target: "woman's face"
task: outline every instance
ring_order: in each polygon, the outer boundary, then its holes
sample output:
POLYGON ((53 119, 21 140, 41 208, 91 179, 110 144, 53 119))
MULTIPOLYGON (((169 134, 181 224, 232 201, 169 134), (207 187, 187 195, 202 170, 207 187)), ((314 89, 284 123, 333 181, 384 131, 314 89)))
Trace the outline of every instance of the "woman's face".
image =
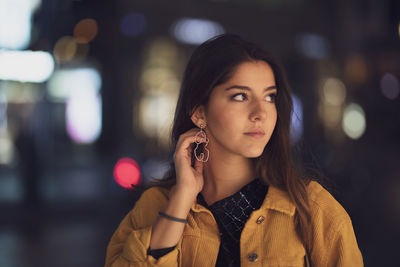
POLYGON ((263 61, 255 61, 240 63, 228 81, 215 87, 212 92, 207 107, 202 114, 207 126, 205 130, 210 142, 208 146, 210 150, 210 157, 215 153, 222 153, 219 155, 227 156, 233 154, 248 158, 255 158, 261 155, 271 136, 275 127, 277 119, 277 112, 275 102, 275 98, 277 91, 273 72, 269 64, 263 61), (248 134, 252 132, 263 132, 263 134, 254 135, 248 134))

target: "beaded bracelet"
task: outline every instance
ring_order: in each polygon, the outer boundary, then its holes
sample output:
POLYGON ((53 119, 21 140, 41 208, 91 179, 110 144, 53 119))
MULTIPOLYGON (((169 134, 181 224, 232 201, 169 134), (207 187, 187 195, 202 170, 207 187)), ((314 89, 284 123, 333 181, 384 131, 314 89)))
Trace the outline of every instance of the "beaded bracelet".
POLYGON ((159 211, 158 213, 160 213, 158 214, 170 220, 179 222, 183 223, 187 223, 188 221, 186 219, 182 219, 178 218, 168 215, 163 212, 159 211))

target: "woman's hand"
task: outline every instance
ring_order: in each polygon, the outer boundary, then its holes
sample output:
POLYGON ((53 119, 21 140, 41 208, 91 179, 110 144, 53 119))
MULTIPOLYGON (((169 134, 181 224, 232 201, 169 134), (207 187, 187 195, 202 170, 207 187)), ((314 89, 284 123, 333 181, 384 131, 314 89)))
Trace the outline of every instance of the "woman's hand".
MULTIPOLYGON (((164 212, 171 216, 179 218, 187 218, 190 209, 199 192, 202 190, 204 182, 203 173, 203 162, 195 161, 194 169, 191 165, 191 160, 194 142, 205 142, 204 138, 196 137, 196 133, 200 130, 194 128, 184 133, 179 137, 174 155, 174 161, 176 173, 176 186, 173 191, 164 212)), ((153 226, 150 242, 150 248, 153 249, 167 248, 177 245, 181 237, 184 230, 185 224, 167 219, 159 216, 153 226)))
POLYGON ((193 196, 196 197, 198 193, 202 190, 204 182, 203 171, 203 167, 204 163, 201 161, 195 160, 194 169, 191 165, 191 161, 193 150, 194 143, 195 141, 203 143, 206 141, 204 137, 196 136, 199 130, 198 128, 193 128, 188 131, 180 135, 177 143, 176 148, 174 155, 174 159, 176 174, 176 191, 184 192, 193 196))

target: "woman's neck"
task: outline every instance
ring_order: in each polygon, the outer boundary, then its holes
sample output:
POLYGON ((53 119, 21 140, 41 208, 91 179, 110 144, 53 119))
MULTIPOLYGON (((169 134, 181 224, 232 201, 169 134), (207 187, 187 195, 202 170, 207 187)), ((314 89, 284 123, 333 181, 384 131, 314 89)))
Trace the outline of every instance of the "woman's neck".
POLYGON ((227 197, 235 193, 248 183, 255 179, 254 166, 251 160, 241 157, 226 157, 219 159, 214 156, 213 158, 210 157, 208 162, 205 163, 204 168, 204 184, 203 189, 201 192, 208 205, 227 197))

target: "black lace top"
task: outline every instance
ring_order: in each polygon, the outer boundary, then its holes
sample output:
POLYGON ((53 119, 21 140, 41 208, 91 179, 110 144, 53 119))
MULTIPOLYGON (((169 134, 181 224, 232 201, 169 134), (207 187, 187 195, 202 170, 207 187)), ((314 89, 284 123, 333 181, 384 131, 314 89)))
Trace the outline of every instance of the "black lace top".
MULTIPOLYGON (((254 179, 234 194, 216 202, 209 206, 208 206, 201 193, 197 196, 197 202, 210 210, 216 219, 221 236, 221 243, 218 255, 216 266, 240 266, 240 236, 245 224, 253 211, 259 209, 263 202, 269 188, 258 179, 254 179)), ((155 250, 149 250, 148 253, 154 257, 158 258, 173 250, 175 246, 173 247, 155 250)))

